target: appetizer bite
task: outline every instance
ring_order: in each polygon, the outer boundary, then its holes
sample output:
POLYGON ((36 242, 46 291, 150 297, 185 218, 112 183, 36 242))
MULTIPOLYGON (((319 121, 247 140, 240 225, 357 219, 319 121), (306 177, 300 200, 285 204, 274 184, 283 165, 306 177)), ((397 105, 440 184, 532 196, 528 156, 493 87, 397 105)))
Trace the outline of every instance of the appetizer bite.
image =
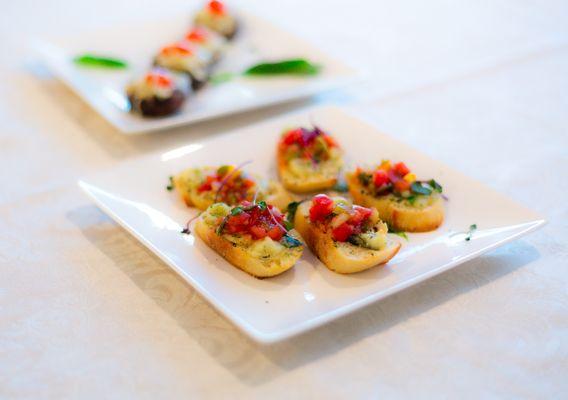
POLYGON ((359 167, 354 171, 347 174, 347 179, 350 193, 357 204, 377 208, 382 219, 388 224, 390 228, 397 231, 422 232, 434 230, 442 224, 444 217, 444 211, 442 195, 442 188, 435 180, 423 181, 417 180, 416 176, 402 161, 393 165, 389 160, 385 160, 378 167, 371 169, 364 169, 359 167))
POLYGON ((300 234, 308 246, 329 269, 338 273, 347 274, 362 271, 377 265, 387 263, 399 250, 401 245, 387 237, 387 226, 379 218, 379 214, 376 209, 354 205, 344 198, 340 197, 332 198, 324 194, 318 194, 310 201, 303 202, 297 208, 294 219, 295 228, 300 234))
POLYGON ((196 47, 186 41, 176 43, 163 47, 159 53, 155 58, 154 65, 169 69, 176 72, 187 74, 191 82, 192 89, 197 90, 204 86, 209 76, 207 59, 205 55, 196 47))
POLYGON ((291 200, 290 196, 278 182, 263 180, 244 171, 238 167, 230 165, 224 165, 219 167, 206 167, 188 168, 172 178, 172 184, 186 205, 204 210, 214 203, 221 202, 231 205, 235 205, 245 200, 251 201, 255 199, 265 201, 283 210, 291 200))
POLYGON ((278 144, 277 151, 277 161, 279 174, 285 187, 290 190, 301 193, 317 191, 331 188, 336 184, 339 173, 343 165, 342 151, 334 139, 316 126, 312 129, 296 128, 284 132, 278 144))
POLYGON ((129 84, 125 90, 131 106, 131 110, 138 112, 145 116, 166 116, 174 113, 180 109, 186 98, 188 81, 186 77, 173 74, 162 68, 154 68, 139 79, 129 84))
POLYGON ((226 39, 217 33, 205 27, 194 27, 185 35, 185 40, 200 49, 204 55, 204 57, 209 64, 213 64, 219 60, 226 46, 226 39))
POLYGON ((200 26, 204 26, 216 32, 230 40, 235 36, 238 27, 236 18, 229 14, 223 2, 216 0, 212 0, 207 3, 206 6, 197 13, 194 20, 195 25, 200 26))
POLYGON ((245 201, 240 205, 232 208, 224 203, 216 203, 210 206, 198 219, 195 226, 196 233, 206 244, 235 266, 255 277, 262 278, 278 275, 293 267, 297 260, 301 257, 303 250, 302 242, 297 238, 295 232, 287 229, 284 225, 283 216, 278 209, 262 201, 255 203, 245 201))

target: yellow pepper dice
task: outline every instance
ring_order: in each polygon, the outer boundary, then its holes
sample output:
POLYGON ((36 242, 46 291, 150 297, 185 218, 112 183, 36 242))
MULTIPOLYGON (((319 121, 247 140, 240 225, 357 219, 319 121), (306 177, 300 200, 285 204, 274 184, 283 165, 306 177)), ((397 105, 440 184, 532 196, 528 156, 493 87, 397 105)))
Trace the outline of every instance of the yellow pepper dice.
POLYGON ((409 173, 408 173, 402 178, 406 181, 410 183, 415 182, 417 178, 415 174, 411 172, 409 173))
POLYGON ((390 160, 383 160, 378 168, 386 172, 388 172, 391 168, 391 164, 390 160))

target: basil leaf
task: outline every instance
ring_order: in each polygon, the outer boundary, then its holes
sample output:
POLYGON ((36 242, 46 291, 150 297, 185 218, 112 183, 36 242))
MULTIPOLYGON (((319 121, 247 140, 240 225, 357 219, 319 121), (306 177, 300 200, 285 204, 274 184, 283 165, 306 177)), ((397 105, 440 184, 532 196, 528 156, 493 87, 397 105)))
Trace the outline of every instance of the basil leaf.
POLYGON ((120 69, 127 68, 128 66, 127 62, 119 59, 107 57, 88 54, 84 54, 74 58, 73 61, 77 65, 89 67, 96 67, 116 69, 120 69))
POLYGON ((284 235, 280 241, 280 242, 284 247, 291 248, 297 247, 302 245, 302 242, 295 238, 289 235, 284 235))
POLYGON ((411 185, 411 190, 413 193, 425 195, 429 195, 432 193, 432 189, 429 188, 422 185, 421 183, 417 182, 413 182, 411 185))
POLYGON ((244 75, 281 75, 285 74, 298 75, 315 75, 320 71, 321 67, 318 65, 313 64, 304 59, 290 59, 274 62, 265 62, 257 64, 247 69, 244 73, 244 75))
POLYGON ((287 212, 286 221, 291 227, 292 228, 285 227, 289 230, 293 228, 294 226, 294 221, 296 212, 298 207, 301 203, 302 202, 294 202, 296 201, 289 203, 287 207, 287 212))
POLYGON ((443 188, 442 187, 440 184, 433 179, 431 179, 428 183, 433 189, 435 191, 439 193, 442 193, 443 188))
POLYGON ((267 209, 267 203, 264 201, 260 201, 256 204, 259 206, 260 210, 264 211, 265 210, 267 209))

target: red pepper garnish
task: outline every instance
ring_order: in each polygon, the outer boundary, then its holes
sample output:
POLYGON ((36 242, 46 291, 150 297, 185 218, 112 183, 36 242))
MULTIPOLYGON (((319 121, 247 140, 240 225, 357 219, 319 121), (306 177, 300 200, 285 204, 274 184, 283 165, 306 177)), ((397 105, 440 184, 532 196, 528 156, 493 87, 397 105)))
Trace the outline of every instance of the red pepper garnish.
POLYGON ((196 43, 202 43, 206 42, 208 35, 207 31, 199 27, 196 27, 191 30, 186 36, 186 40, 196 43))
POLYGON ((208 7, 209 11, 214 14, 218 15, 222 15, 225 14, 226 10, 225 11, 225 6, 221 1, 215 0, 213 0, 209 2, 208 7))
POLYGON ((147 84, 154 86, 164 87, 168 87, 172 86, 173 82, 171 76, 167 72, 156 69, 149 72, 145 75, 145 80, 147 84))
POLYGON ((160 54, 166 56, 173 56, 177 55, 184 56, 189 56, 193 54, 193 51, 189 45, 182 42, 177 43, 166 46, 161 49, 160 54))

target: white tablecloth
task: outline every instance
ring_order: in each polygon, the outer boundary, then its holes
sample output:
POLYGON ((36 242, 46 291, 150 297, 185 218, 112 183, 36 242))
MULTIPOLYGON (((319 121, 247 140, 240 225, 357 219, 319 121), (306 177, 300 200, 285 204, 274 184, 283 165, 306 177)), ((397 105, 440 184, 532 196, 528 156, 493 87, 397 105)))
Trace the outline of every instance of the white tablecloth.
POLYGON ((75 187, 76 178, 148 152, 172 148, 305 105, 286 105, 141 137, 121 136, 43 67, 28 49, 31 37, 66 34, 186 12, 187 2, 173 0, 151 1, 101 0, 93 2, 23 0, 3 3, 0 15, 0 298, 0 397, 5 398, 264 398, 491 397, 568 398, 568 204, 565 199, 568 186, 568 4, 565 0, 427 1, 287 1, 283 2, 235 1, 237 7, 247 8, 303 36, 332 54, 366 68, 370 79, 364 84, 316 98, 319 103, 338 103, 361 110, 386 131, 545 215, 550 223, 542 230, 347 317, 288 341, 267 347, 254 344, 209 306, 191 287, 92 204, 75 187))

